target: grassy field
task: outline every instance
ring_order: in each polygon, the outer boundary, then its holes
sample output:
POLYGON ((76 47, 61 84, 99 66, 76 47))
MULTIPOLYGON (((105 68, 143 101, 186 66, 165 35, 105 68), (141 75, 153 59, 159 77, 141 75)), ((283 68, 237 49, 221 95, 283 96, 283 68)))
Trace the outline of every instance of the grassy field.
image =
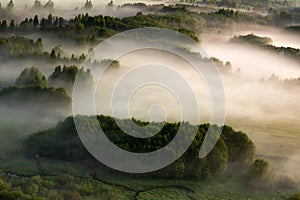
MULTIPOLYGON (((71 162, 40 157, 34 158, 29 158, 21 153, 21 148, 11 151, 16 146, 22 147, 22 140, 28 136, 29 132, 25 131, 22 135, 17 137, 15 134, 1 134, 1 149, 0 166, 7 181, 13 183, 40 174, 43 178, 50 179, 57 179, 63 174, 69 174, 79 178, 80 183, 85 182, 93 185, 94 188, 98 188, 94 194, 85 195, 84 199, 92 200, 107 199, 138 199, 142 200, 171 199, 254 199, 284 199, 296 193, 300 193, 300 188, 296 189, 266 190, 260 190, 250 189, 244 182, 243 177, 234 175, 229 175, 208 181, 177 179, 160 179, 140 178, 109 173, 105 171, 98 170, 96 178, 92 176, 93 173, 90 168, 81 164, 71 162)), ((230 123, 235 129, 245 131, 257 146, 257 157, 261 157, 267 159, 276 170, 284 174, 289 174, 294 178, 298 179, 300 176, 297 166, 300 166, 300 125, 288 123, 268 123, 262 124, 239 121, 235 123, 230 123)), ((51 191, 54 195, 62 192, 58 189, 51 191)))
POLYGON ((300 123, 295 123, 295 119, 291 119, 290 121, 273 121, 261 123, 262 122, 255 122, 242 120, 238 121, 237 120, 230 122, 233 128, 237 130, 241 130, 247 133, 247 134, 256 145, 256 151, 257 157, 266 159, 271 163, 273 168, 274 168, 279 172, 291 176, 299 181, 300 181, 300 171, 296 169, 298 169, 300 165, 300 123))
MULTIPOLYGON (((11 174, 4 174, 5 179, 12 183, 20 181, 20 179, 28 178, 38 174, 43 174, 42 177, 49 180, 58 179, 63 174, 71 174, 79 179, 77 184, 88 184, 93 186, 95 193, 92 195, 85 195, 84 198, 90 200, 97 199, 105 199, 109 196, 110 199, 148 199, 146 200, 164 199, 232 199, 286 199, 287 197, 299 192, 299 189, 285 189, 273 191, 250 189, 244 182, 243 177, 239 176, 228 175, 210 180, 205 181, 197 180, 171 179, 156 179, 131 177, 109 173, 102 171, 98 171, 96 179, 91 177, 91 170, 83 165, 76 163, 46 158, 28 159, 20 155, 15 157, 11 157, 6 160, 1 160, 1 167, 4 172, 8 172, 11 174)), ((61 191, 51 191, 58 194, 61 191)))

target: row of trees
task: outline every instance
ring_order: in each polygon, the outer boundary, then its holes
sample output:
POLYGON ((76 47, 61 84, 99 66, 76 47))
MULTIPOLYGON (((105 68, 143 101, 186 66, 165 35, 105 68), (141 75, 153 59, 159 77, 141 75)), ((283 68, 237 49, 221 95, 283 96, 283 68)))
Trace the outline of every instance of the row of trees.
POLYGON ((2 22, 2 31, 13 31, 16 33, 32 33, 37 31, 52 32, 59 36, 80 42, 80 44, 91 45, 95 44, 101 41, 101 39, 111 36, 119 32, 134 28, 145 27, 161 27, 176 30, 188 35, 197 41, 198 35, 195 33, 200 33, 209 27, 216 28, 221 28, 225 26, 236 24, 244 22, 247 23, 251 22, 256 23, 275 23, 284 20, 291 21, 291 17, 283 11, 273 16, 252 16, 231 10, 223 9, 210 13, 196 13, 188 11, 184 9, 180 9, 169 7, 162 7, 159 14, 149 14, 145 15, 141 13, 137 13, 135 16, 120 18, 99 15, 97 16, 90 16, 87 14, 81 14, 69 20, 63 18, 50 15, 48 17, 40 19, 37 15, 32 18, 27 18, 17 25, 12 20, 9 24, 6 20, 2 22))
MULTIPOLYGON (((53 11, 54 9, 54 2, 52 0, 48 0, 44 5, 42 4, 41 0, 35 0, 32 7, 33 10, 38 11, 44 10, 53 11)), ((1 9, 5 12, 9 14, 10 13, 12 13, 15 7, 13 0, 10 0, 7 5, 6 8, 2 8, 0 3, 0 9, 1 9)), ((88 10, 92 9, 93 5, 91 0, 87 0, 83 8, 87 10, 88 10)))
POLYGON ((90 69, 84 70, 83 66, 80 69, 76 66, 72 66, 63 66, 63 69, 60 65, 56 67, 54 72, 50 75, 48 79, 40 72, 38 68, 34 67, 24 69, 19 76, 16 81, 16 85, 20 87, 33 87, 48 88, 46 87, 65 88, 71 95, 75 80, 79 81, 82 86, 91 87, 93 86, 93 77, 91 73, 90 69))
POLYGON ((15 33, 29 33, 37 31, 55 32, 55 34, 79 41, 85 38, 87 42, 97 42, 96 38, 108 37, 118 32, 134 28, 149 26, 155 27, 161 27, 179 30, 190 30, 188 33, 196 38, 197 37, 194 31, 201 32, 205 26, 205 21, 195 13, 193 17, 186 14, 172 14, 160 15, 154 14, 144 15, 139 13, 135 16, 121 19, 102 15, 92 17, 87 14, 83 15, 79 15, 73 19, 69 20, 66 20, 60 17, 53 17, 51 14, 46 18, 39 19, 37 15, 33 18, 27 18, 17 25, 13 22, 9 27, 6 20, 2 21, 3 26, 2 31, 15 31, 15 33))
POLYGON ((38 10, 44 9, 49 10, 50 10, 50 11, 54 9, 54 4, 52 0, 48 0, 48 2, 44 5, 43 6, 40 0, 35 0, 33 7, 33 9, 38 10))
POLYGON ((71 113, 71 104, 72 100, 69 94, 71 94, 75 80, 78 79, 79 83, 83 89, 87 89, 93 87, 93 79, 90 70, 79 69, 75 66, 64 66, 62 69, 59 65, 48 79, 40 72, 38 68, 33 67, 24 69, 16 81, 15 86, 11 86, 6 88, 2 88, 0 92, 0 104, 3 106, 8 106, 18 110, 18 112, 29 112, 38 116, 43 115, 43 117, 57 117, 65 116, 71 113))
MULTIPOLYGON (((5 38, 0 38, 0 59, 3 61, 9 61, 12 59, 29 59, 34 61, 42 60, 53 63, 79 64, 88 59, 87 54, 76 55, 72 54, 71 57, 66 57, 65 53, 59 44, 57 45, 49 52, 44 51, 43 41, 40 37, 35 41, 31 39, 19 36, 15 36, 11 37, 5 38)), ((1 25, 6 24, 4 20, 1 25)), ((87 60, 91 63, 93 61, 87 60)))
MULTIPOLYGON (((147 175, 147 176, 166 177, 170 178, 183 177, 205 178, 223 173, 228 170, 233 170, 237 171, 247 169, 253 161, 255 146, 245 133, 235 131, 228 126, 224 126, 222 136, 213 150, 207 157, 199 160, 198 153, 209 125, 205 124, 198 127, 197 135, 193 143, 185 154, 173 164, 159 171, 147 175)), ((67 160, 86 163, 96 169, 103 168, 87 151, 81 142, 77 134, 73 119, 71 116, 64 121, 60 123, 53 129, 40 132, 29 137, 25 143, 26 148, 29 155, 34 155, 47 156, 67 160), (46 144, 41 141, 48 141, 46 144)), ((121 131, 112 117, 102 116, 98 116, 99 123, 109 139, 114 142, 118 147, 133 152, 150 152, 161 148, 168 144, 177 133, 179 125, 183 126, 188 137, 192 125, 185 123, 166 123, 162 130, 156 135, 150 138, 145 139, 137 138, 128 135, 121 131)), ((87 117, 83 118, 89 126, 85 127, 87 129, 93 129, 94 124, 90 123, 91 118, 87 117)), ((129 129, 134 130, 126 120, 120 122, 129 129)), ((134 121, 139 125, 144 125, 149 122, 134 121)), ((159 124, 154 123, 150 125, 152 128, 159 127, 159 124)), ((215 131, 221 127, 214 126, 215 131)))
MULTIPOLYGON (((153 130, 160 130, 158 134, 148 138, 139 138, 128 135, 119 128, 114 118, 101 115, 97 116, 98 122, 93 121, 94 117, 84 116, 77 116, 78 120, 84 120, 85 128, 87 134, 92 130, 97 130, 96 126, 100 125, 109 140, 113 142, 118 147, 127 151, 138 153, 152 152, 166 146, 175 136, 179 128, 186 134, 186 140, 190 136, 192 131, 196 128, 197 132, 193 142, 186 152, 176 161, 167 167, 157 171, 141 175, 144 179, 145 177, 174 178, 195 178, 204 180, 210 177, 214 177, 228 172, 238 174, 243 176, 243 181, 239 184, 245 184, 257 189, 292 188, 296 186, 295 182, 289 177, 277 174, 266 160, 260 159, 255 160, 255 147, 253 143, 246 134, 240 131, 235 131, 231 127, 227 126, 222 127, 222 132, 221 136, 211 152, 205 158, 199 159, 198 154, 208 130, 209 124, 204 124, 195 126, 185 122, 169 123, 165 123, 162 129, 158 128, 163 124, 156 122, 145 122, 135 119, 130 119, 138 126, 149 126, 145 131, 153 132, 153 130)), ((88 166, 93 172, 93 177, 98 178, 97 171, 106 171, 115 172, 98 162, 89 153, 83 145, 79 137, 75 126, 73 117, 68 117, 63 122, 59 122, 55 128, 33 134, 24 143, 26 151, 30 156, 36 156, 47 157, 65 160, 82 163, 88 166), (46 145, 43 141, 47 141, 46 145)), ((130 124, 128 119, 118 120, 118 124, 122 123, 122 127, 134 133, 141 131, 130 124)), ((213 125, 211 130, 216 131, 221 128, 213 125)), ((175 152, 179 147, 172 149, 169 147, 169 152, 175 152)))
POLYGON ((42 55, 44 52, 43 47, 42 40, 40 37, 35 43, 32 39, 28 39, 23 37, 15 36, 16 37, 4 38, 0 38, 0 45, 1 49, 0 52, 0 56, 3 58, 10 58, 11 56, 16 57, 25 57, 35 55, 42 55))
POLYGON ((265 81, 269 83, 278 84, 280 86, 284 86, 290 88, 298 88, 300 85, 300 77, 296 78, 285 79, 281 79, 278 75, 273 74, 265 81))
POLYGON ((298 49, 290 47, 277 47, 273 45, 272 44, 272 39, 267 37, 260 37, 253 34, 247 34, 249 35, 244 35, 236 36, 230 40, 233 42, 241 43, 247 43, 251 45, 254 45, 280 55, 280 56, 284 56, 292 59, 298 61, 300 61, 300 49, 298 49))
POLYGON ((69 93, 70 94, 72 94, 73 89, 75 81, 76 79, 82 87, 90 88, 93 87, 93 77, 91 74, 91 70, 89 69, 85 70, 82 66, 79 70, 77 66, 63 66, 63 69, 61 66, 57 66, 54 71, 49 77, 48 82, 49 86, 54 87, 62 87, 66 89, 69 93))

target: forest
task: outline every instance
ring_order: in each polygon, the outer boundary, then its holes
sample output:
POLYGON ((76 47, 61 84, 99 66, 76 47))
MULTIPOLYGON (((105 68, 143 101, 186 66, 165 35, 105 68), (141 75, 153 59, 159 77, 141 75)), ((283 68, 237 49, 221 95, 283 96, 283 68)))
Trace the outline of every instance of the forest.
MULTIPOLYGON (((300 140, 299 114, 300 58, 300 2, 296 0, 198 0, 132 2, 61 1, 28 1, 20 2, 9 0, 8 2, 0 1, 0 200, 109 200, 128 199, 141 200, 160 199, 164 200, 238 199, 277 199, 300 200, 299 152, 300 140), (189 38, 199 46, 166 41, 160 43, 176 46, 179 53, 195 60, 200 65, 215 67, 224 88, 226 107, 224 124, 211 123, 212 102, 208 97, 212 97, 204 77, 196 76, 194 71, 187 67, 188 60, 181 61, 161 51, 133 51, 118 57, 106 56, 111 52, 98 52, 97 47, 123 32, 148 27, 154 27, 172 31, 189 38), (146 65, 150 63, 159 63, 173 66, 188 83, 202 107, 190 109, 199 111, 201 118, 196 122, 191 122, 187 119, 179 118, 174 102, 178 103, 178 99, 166 95, 158 88, 137 87, 127 104, 132 117, 119 117, 106 110, 114 103, 100 97, 113 98, 116 89, 122 78, 136 69, 136 65, 146 65), (170 148, 170 144, 181 129, 185 136, 181 144, 191 139, 192 143, 176 161, 161 169, 145 173, 129 173, 116 170, 96 159, 81 140, 76 120, 83 120, 85 124, 84 130, 88 133, 100 126, 108 139, 119 149, 136 154, 155 152, 165 147, 170 154, 175 153, 182 147, 170 148), (89 91, 95 91, 95 113, 74 114, 75 91, 80 90, 80 98, 84 99, 89 91), (221 134, 212 150, 202 159, 198 156, 208 134, 216 135, 221 134), (152 109, 157 105, 162 106, 167 118, 161 121, 152 119, 152 109), (138 134, 141 129, 146 133, 157 132, 150 137, 135 137, 127 133, 124 129, 138 134), (195 129, 197 134, 191 138, 195 129)), ((177 86, 183 83, 160 70, 157 75, 177 86)), ((152 76, 146 73, 146 77, 131 77, 127 87, 120 92, 126 93, 132 82, 152 76)), ((136 43, 144 40, 148 35, 136 38, 136 43)), ((124 47, 111 45, 115 51, 124 47)), ((117 103, 122 104, 126 99, 120 99, 117 103)), ((85 104, 80 107, 84 112, 85 104)), ((160 39, 155 37, 153 43, 160 39)))

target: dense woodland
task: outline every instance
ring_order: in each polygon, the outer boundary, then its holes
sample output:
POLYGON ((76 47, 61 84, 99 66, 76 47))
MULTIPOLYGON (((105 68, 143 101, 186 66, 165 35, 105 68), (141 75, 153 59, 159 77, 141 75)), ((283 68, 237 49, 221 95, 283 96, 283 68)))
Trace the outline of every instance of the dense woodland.
MULTIPOLYGON (((299 32, 299 26, 289 25, 300 20, 300 10, 294 1, 275 1, 227 0, 181 1, 182 4, 169 6, 159 5, 148 6, 142 3, 125 5, 116 7, 111 1, 106 7, 110 9, 137 8, 148 10, 147 14, 139 12, 132 16, 120 18, 100 15, 92 16, 87 12, 93 10, 93 3, 87 0, 83 8, 78 8, 83 13, 69 19, 50 14, 46 18, 34 14, 38 10, 54 12, 56 5, 50 0, 44 6, 41 1, 35 0, 33 7, 28 8, 34 16, 17 21, 14 17, 15 3, 11 0, 6 7, 0 7, 0 61, 5 65, 13 60, 21 63, 27 60, 45 62, 46 66, 40 63, 35 67, 23 66, 14 83, 0 87, 0 107, 8 107, 15 111, 29 113, 35 119, 57 115, 63 118, 70 115, 72 100, 71 96, 75 80, 79 80, 82 86, 89 88, 93 85, 92 69, 96 67, 109 65, 116 68, 122 67, 119 61, 108 58, 100 61, 92 60, 84 53, 78 55, 66 53, 58 43, 48 52, 45 48, 42 36, 52 36, 92 51, 93 47, 108 37, 129 29, 144 27, 161 27, 178 31, 201 43, 200 34, 209 31, 220 33, 250 24, 276 26, 292 32, 299 32), (210 12, 192 11, 205 5, 214 10, 210 12), (28 38, 32 33, 42 37, 35 40, 28 38), (90 64, 91 69, 80 66, 84 61, 90 64), (52 72, 46 76, 42 71, 43 67, 52 72), (250 10, 249 14, 232 8, 250 10)), ((184 126, 187 136, 192 126, 197 128, 197 134, 191 146, 176 162, 161 170, 141 175, 136 175, 117 172, 101 164, 90 155, 79 139, 73 117, 68 117, 52 128, 33 133, 22 142, 23 151, 19 156, 26 160, 20 164, 23 171, 19 174, 9 174, 15 166, 5 169, 0 180, 0 199, 10 200, 44 200, 119 199, 137 199, 138 194, 147 189, 131 189, 128 183, 121 187, 117 183, 96 182, 106 176, 121 176, 123 180, 140 180, 145 183, 149 180, 186 180, 207 185, 210 181, 222 178, 234 177, 244 188, 250 188, 254 191, 277 189, 296 189, 296 184, 291 178, 277 175, 266 160, 256 159, 255 145, 244 132, 235 130, 229 126, 220 127, 213 125, 214 130, 222 129, 222 134, 213 150, 204 159, 199 159, 198 153, 210 124, 194 125, 184 122, 166 123, 158 134, 148 139, 136 138, 125 134, 117 125, 114 118, 100 114, 97 118, 107 137, 119 147, 130 152, 151 152, 166 146, 174 137, 180 125, 184 126), (54 168, 58 162, 87 167, 79 172, 71 172, 70 167, 53 175, 43 168, 46 164, 41 164, 43 159, 55 163, 48 168, 54 168), (38 172, 26 174, 24 170, 33 164, 38 172), (80 175, 86 173, 85 177, 80 175)), ((231 42, 253 45, 300 62, 300 49, 273 46, 271 38, 250 35, 232 37, 231 42)), ((201 55, 187 50, 201 61, 213 61, 221 72, 232 72, 232 64, 214 57, 204 59, 201 55)), ((279 82, 289 86, 300 84, 299 78, 282 80, 274 74, 267 82, 279 82)), ((174 188, 179 189, 190 195, 194 182, 187 185, 170 185, 174 188)), ((121 122, 129 129, 133 129, 126 118, 121 122)), ((132 119, 137 124, 143 126, 151 123, 132 119)), ((297 194, 288 199, 293 200, 300 199, 297 194)), ((88 122, 90 117, 78 115, 88 122)), ((161 123, 153 122, 154 127, 159 127, 161 123)), ((92 129, 94 125, 90 124, 86 129, 92 129)), ((202 199, 194 196, 188 199, 202 199)), ((152 190, 160 186, 155 185, 152 190)))
MULTIPOLYGON (((234 131, 232 128, 225 126, 223 130, 223 134, 212 152, 206 158, 202 159, 198 159, 198 151, 199 151, 209 125, 205 124, 198 127, 196 139, 189 149, 180 159, 170 166, 160 172, 156 172, 151 176, 168 177, 170 178, 181 177, 207 178, 215 175, 224 173, 229 168, 242 171, 250 166, 254 158, 255 147, 251 140, 244 133, 234 131)), ((29 154, 34 157, 37 154, 41 156, 52 157, 79 162, 87 163, 92 166, 95 162, 82 144, 77 134, 73 118, 69 117, 63 122, 59 123, 56 128, 52 129, 32 135, 25 143, 29 154), (40 142, 47 140, 47 144, 40 142)), ((121 148, 131 152, 149 152, 157 150, 163 147, 169 143, 177 133, 180 124, 176 123, 166 123, 160 133, 150 138, 142 139, 135 138, 127 135, 120 130, 113 118, 104 116, 98 116, 99 123, 108 138, 121 148)), ((188 137, 190 129, 188 124, 184 124, 188 137)), ((147 123, 135 120, 140 125, 147 123)), ((126 120, 123 123, 128 127, 126 120)), ((84 120, 89 121, 89 117, 84 120)), ((219 127, 214 128, 219 130, 219 127)))
POLYGON ((245 23, 272 24, 276 24, 280 26, 290 22, 293 19, 291 15, 283 11, 279 12, 272 12, 267 16, 254 15, 254 16, 245 14, 240 12, 228 9, 220 9, 215 12, 209 13, 202 12, 198 13, 190 12, 184 7, 164 7, 151 14, 144 14, 140 12, 135 15, 130 17, 118 18, 100 15, 96 16, 89 16, 88 13, 79 15, 72 19, 65 19, 61 17, 49 15, 48 17, 39 19, 39 15, 36 15, 31 18, 27 18, 18 24, 12 19, 9 21, 5 20, 1 21, 0 30, 3 33, 9 33, 25 35, 38 32, 45 33, 52 33, 60 37, 70 40, 74 40, 83 45, 92 46, 98 43, 102 40, 119 32, 135 28, 144 27, 161 27, 179 31, 189 36, 197 41, 200 40, 197 34, 211 28, 222 29, 229 26, 238 25, 245 23))
POLYGON ((87 70, 73 66, 57 66, 52 74, 47 78, 40 72, 38 68, 34 67, 24 69, 16 80, 15 85, 3 88, 0 91, 0 100, 1 106, 6 107, 14 108, 15 112, 25 111, 29 112, 34 111, 36 116, 43 115, 50 116, 54 115, 65 116, 71 113, 71 103, 72 101, 71 96, 75 80, 79 81, 83 88, 91 88, 93 85, 93 78, 89 70, 87 70))

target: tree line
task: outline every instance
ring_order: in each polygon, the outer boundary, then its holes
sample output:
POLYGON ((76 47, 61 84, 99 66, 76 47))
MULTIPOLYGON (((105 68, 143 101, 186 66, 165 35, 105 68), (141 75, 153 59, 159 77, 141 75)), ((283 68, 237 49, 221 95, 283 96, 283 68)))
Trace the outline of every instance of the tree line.
MULTIPOLYGON (((185 177, 206 179, 206 178, 222 174, 229 170, 242 171, 248 168, 252 163, 254 158, 255 148, 253 142, 249 139, 245 133, 234 131, 230 126, 224 126, 221 137, 212 151, 209 155, 202 159, 198 158, 198 153, 210 124, 204 124, 197 126, 198 131, 193 143, 189 148, 187 152, 174 163, 164 169, 145 175, 152 177, 177 178, 181 178, 185 177)), ((85 163, 91 167, 100 168, 106 168, 100 164, 90 155, 82 144, 77 133, 74 122, 73 117, 69 117, 62 122, 58 123, 55 128, 40 132, 32 135, 26 140, 25 145, 28 155, 34 156, 36 155, 61 159, 85 163), (48 141, 46 144, 41 141, 48 141)), ((121 131, 112 117, 101 115, 97 117, 99 123, 106 135, 114 144, 127 151, 134 152, 149 152, 154 151, 163 147, 169 143, 173 139, 177 132, 180 125, 184 127, 187 137, 191 134, 190 124, 186 123, 166 123, 161 131, 156 135, 146 139, 136 138, 128 135, 121 131)), ((95 124, 90 123, 92 118, 83 116, 87 125, 86 129, 93 129, 95 124)), ((127 120, 122 120, 121 123, 128 128, 134 130, 130 125, 127 120)), ((133 119, 135 123, 142 126, 150 123, 133 119)), ((152 128, 159 127, 159 123, 152 123, 152 128)), ((213 130, 217 131, 221 127, 213 126, 213 130)))

